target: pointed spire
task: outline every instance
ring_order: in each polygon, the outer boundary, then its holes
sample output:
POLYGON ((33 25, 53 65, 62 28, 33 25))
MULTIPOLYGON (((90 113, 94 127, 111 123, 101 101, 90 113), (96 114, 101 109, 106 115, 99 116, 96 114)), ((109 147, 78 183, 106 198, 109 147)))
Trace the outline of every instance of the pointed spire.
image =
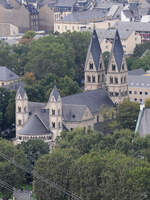
POLYGON ((56 86, 57 85, 55 85, 50 95, 50 98, 53 96, 57 102, 59 96, 60 96, 59 92, 56 86))
POLYGON ((119 34, 118 30, 116 30, 115 36, 112 48, 112 53, 114 56, 119 72, 121 69, 122 62, 124 53, 122 45, 119 34))
POLYGON ((94 27, 93 33, 91 39, 91 41, 89 47, 86 61, 87 64, 90 53, 92 54, 93 60, 96 67, 98 70, 99 64, 100 56, 102 52, 100 46, 97 34, 95 29, 94 27))
POLYGON ((26 94, 27 97, 27 95, 22 82, 20 82, 20 85, 17 91, 16 96, 16 98, 19 94, 22 98, 23 100, 26 94))

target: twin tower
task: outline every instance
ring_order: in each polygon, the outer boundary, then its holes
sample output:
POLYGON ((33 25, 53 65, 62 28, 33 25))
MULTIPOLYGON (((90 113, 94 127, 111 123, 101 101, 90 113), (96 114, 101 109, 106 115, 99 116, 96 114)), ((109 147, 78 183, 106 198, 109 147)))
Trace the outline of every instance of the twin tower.
POLYGON ((117 30, 116 29, 115 37, 113 42, 108 65, 107 70, 106 70, 103 59, 102 52, 98 38, 96 31, 94 29, 93 33, 89 47, 86 60, 84 73, 85 75, 84 89, 85 91, 90 90, 94 90, 100 88, 105 88, 108 92, 109 96, 113 102, 113 103, 118 104, 122 102, 125 98, 128 98, 128 71, 125 56, 124 58, 124 53, 119 34, 117 30))

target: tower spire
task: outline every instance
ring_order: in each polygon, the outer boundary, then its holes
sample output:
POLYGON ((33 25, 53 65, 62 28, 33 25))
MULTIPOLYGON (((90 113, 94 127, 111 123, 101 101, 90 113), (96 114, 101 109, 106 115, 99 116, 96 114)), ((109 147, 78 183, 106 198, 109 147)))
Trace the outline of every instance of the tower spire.
POLYGON ((93 90, 98 88, 103 87, 104 84, 105 70, 104 64, 102 56, 102 52, 99 41, 95 28, 94 28, 91 39, 90 44, 89 46, 87 55, 85 65, 85 70, 84 68, 85 74, 85 90, 93 90))

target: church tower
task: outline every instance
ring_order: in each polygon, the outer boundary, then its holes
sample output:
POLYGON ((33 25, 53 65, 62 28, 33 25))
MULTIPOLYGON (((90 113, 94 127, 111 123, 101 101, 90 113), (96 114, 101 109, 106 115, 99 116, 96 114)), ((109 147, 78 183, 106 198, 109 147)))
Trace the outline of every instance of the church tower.
POLYGON ((48 103, 48 107, 46 108, 49 108, 49 119, 50 129, 53 134, 52 133, 53 137, 52 135, 52 139, 54 142, 56 138, 58 135, 59 137, 62 130, 62 101, 59 93, 55 85, 50 95, 49 101, 48 103))
POLYGON ((112 49, 108 66, 107 73, 107 89, 109 93, 109 95, 113 102, 117 104, 122 102, 125 98, 128 98, 128 71, 126 61, 124 55, 123 49, 118 31, 117 29, 116 31, 114 41, 112 47, 112 49))
POLYGON ((25 92, 24 88, 22 84, 20 84, 20 86, 17 92, 16 97, 16 131, 20 129, 21 129, 28 119, 29 114, 28 111, 28 99, 26 91, 25 92))
POLYGON ((97 34, 95 29, 94 29, 90 43, 87 55, 84 72, 85 77, 84 84, 84 90, 95 90, 95 89, 104 87, 105 81, 105 71, 104 62, 102 57, 102 53, 98 38, 97 34))

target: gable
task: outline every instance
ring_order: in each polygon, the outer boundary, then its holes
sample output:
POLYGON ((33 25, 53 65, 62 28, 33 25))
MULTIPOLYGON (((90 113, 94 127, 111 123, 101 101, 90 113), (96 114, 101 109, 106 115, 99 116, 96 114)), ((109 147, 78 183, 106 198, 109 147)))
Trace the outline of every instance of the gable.
POLYGON ((82 117, 82 121, 85 121, 93 118, 93 116, 89 108, 87 106, 84 112, 82 117))

